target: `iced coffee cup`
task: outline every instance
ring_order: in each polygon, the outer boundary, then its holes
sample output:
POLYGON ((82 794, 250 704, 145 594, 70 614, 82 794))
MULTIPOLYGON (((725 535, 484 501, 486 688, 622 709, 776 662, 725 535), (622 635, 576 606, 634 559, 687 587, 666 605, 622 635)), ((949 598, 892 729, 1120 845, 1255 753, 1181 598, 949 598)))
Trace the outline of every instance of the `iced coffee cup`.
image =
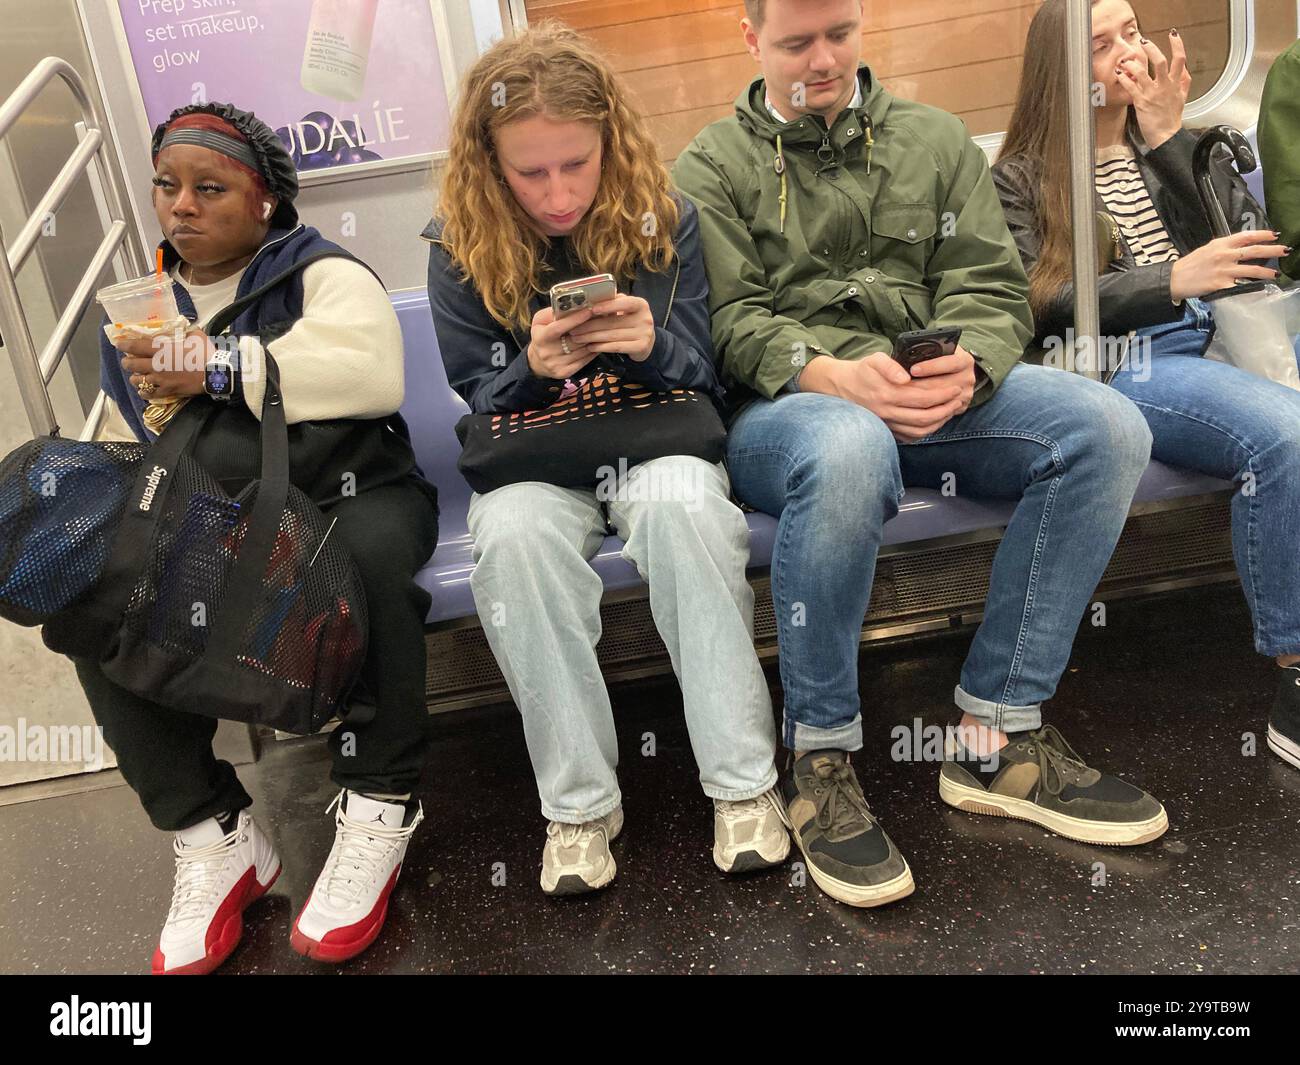
POLYGON ((188 326, 188 320, 178 312, 172 279, 166 274, 151 274, 146 276, 106 287, 97 291, 95 298, 103 306, 110 321, 105 327, 110 343, 127 336, 143 337, 155 337, 184 331, 188 326))
MULTIPOLYGON (((190 324, 177 307, 172 279, 164 273, 156 273, 97 290, 95 298, 104 308, 110 321, 103 327, 108 340, 116 346, 121 341, 144 338, 170 337, 173 342, 169 360, 178 363, 183 354, 184 335, 190 324)), ((150 399, 142 415, 145 425, 158 434, 188 397, 171 396, 150 399)))

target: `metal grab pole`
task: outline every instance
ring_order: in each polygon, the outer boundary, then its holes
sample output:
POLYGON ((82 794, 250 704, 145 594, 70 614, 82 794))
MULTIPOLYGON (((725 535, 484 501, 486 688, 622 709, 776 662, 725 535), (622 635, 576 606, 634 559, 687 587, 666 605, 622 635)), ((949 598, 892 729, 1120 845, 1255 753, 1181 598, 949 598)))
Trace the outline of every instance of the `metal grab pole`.
POLYGON ((1095 181, 1095 130, 1092 101, 1092 79, 1091 58, 1092 0, 1068 0, 1066 33, 1071 207, 1075 309, 1075 367, 1094 379, 1101 379, 1099 332, 1098 252, 1096 240, 1095 181))

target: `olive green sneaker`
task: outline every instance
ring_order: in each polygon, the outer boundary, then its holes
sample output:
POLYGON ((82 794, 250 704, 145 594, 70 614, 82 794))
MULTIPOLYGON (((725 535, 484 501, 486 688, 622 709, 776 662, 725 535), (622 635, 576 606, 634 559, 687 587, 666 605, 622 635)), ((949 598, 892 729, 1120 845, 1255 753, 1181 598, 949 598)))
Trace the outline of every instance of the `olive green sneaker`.
POLYGON ((909 866, 870 812, 846 753, 835 749, 808 752, 794 763, 792 772, 780 783, 791 829, 815 883, 832 898, 852 906, 869 907, 882 905, 910 895, 915 888, 909 866))
POLYGON ((950 729, 939 781, 940 798, 960 810, 1029 821, 1067 838, 1097 844, 1126 846, 1147 843, 1165 833, 1169 824, 1163 806, 1150 795, 1120 779, 1087 766, 1054 726, 1010 735, 1008 745, 984 760, 968 750, 950 729))

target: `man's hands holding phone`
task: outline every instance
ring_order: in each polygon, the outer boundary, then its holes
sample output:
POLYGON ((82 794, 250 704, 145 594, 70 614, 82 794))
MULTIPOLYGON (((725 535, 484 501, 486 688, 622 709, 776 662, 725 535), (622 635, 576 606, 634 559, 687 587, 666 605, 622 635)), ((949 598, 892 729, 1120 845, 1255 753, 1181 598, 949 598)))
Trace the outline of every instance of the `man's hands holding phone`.
POLYGON ((975 360, 969 352, 958 345, 953 354, 934 358, 914 365, 910 373, 888 353, 876 352, 860 360, 846 361, 828 357, 819 357, 809 362, 800 378, 800 390, 821 392, 839 396, 861 405, 882 419, 899 442, 914 442, 934 432, 970 407, 976 385, 975 360))

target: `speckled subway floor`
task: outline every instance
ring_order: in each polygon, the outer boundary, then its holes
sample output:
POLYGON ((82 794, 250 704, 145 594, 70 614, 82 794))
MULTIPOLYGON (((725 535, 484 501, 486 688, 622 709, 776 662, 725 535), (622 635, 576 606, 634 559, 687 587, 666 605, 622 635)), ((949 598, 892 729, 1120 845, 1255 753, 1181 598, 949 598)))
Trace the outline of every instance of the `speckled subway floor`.
MULTIPOLYGON (((1253 653, 1242 593, 1232 585, 1110 605, 1107 627, 1082 629, 1073 662, 1048 715, 1086 758, 1152 790, 1168 808, 1171 829, 1160 841, 1136 849, 1095 848, 1057 838, 1029 825, 962 814, 940 803, 934 763, 891 761, 892 729, 900 723, 944 724, 969 632, 863 651, 862 666, 866 745, 857 765, 869 802, 913 867, 917 892, 891 907, 858 912, 835 903, 785 869, 728 880, 711 865, 711 805, 699 792, 675 683, 659 679, 614 690, 627 828, 615 846, 619 877, 608 891, 581 899, 550 900, 537 887, 544 827, 517 717, 511 706, 440 716, 421 797, 427 817, 413 841, 383 936, 366 954, 340 968, 318 965, 291 952, 287 931, 331 844, 329 758, 316 739, 280 744, 241 774, 286 866, 274 890, 247 913, 244 940, 223 970, 230 973, 587 972, 1295 972, 1300 954, 1300 773, 1270 753, 1263 741, 1276 668, 1253 653), (655 756, 641 754, 645 733, 654 733, 655 756), (1256 754, 1243 755, 1245 733, 1256 736, 1256 754)), ((128 789, 121 787, 0 808, 0 972, 144 972, 171 894, 170 839, 152 829, 128 789)))

